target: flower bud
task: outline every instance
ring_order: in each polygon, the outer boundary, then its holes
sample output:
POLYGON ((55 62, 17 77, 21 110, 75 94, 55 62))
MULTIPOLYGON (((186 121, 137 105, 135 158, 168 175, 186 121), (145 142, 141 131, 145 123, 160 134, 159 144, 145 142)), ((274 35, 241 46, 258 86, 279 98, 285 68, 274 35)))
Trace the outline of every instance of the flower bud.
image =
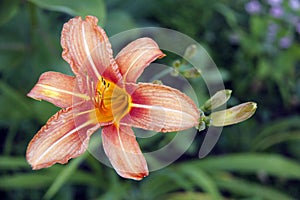
POLYGON ((214 126, 225 126, 238 123, 246 120, 252 116, 255 112, 257 107, 257 104, 253 102, 248 102, 233 107, 228 109, 216 112, 214 112, 210 115, 211 121, 211 125, 214 126))
POLYGON ((202 110, 207 111, 212 110, 219 107, 220 106, 226 103, 230 97, 232 92, 231 90, 221 90, 216 93, 208 100, 205 103, 202 107, 202 110))
POLYGON ((152 83, 155 84, 159 85, 163 85, 163 82, 160 80, 153 80, 152 83))
POLYGON ((179 68, 182 64, 180 60, 175 60, 174 62, 173 60, 172 66, 175 68, 179 68))
POLYGON ((191 44, 193 45, 188 46, 185 51, 184 54, 183 58, 184 57, 186 59, 192 58, 196 53, 197 51, 197 46, 195 44, 191 44))

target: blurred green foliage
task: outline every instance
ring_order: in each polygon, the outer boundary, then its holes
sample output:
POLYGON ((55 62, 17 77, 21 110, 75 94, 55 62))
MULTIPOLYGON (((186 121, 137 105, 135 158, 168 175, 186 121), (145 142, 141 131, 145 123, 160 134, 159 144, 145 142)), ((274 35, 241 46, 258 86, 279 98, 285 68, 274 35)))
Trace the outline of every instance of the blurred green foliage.
MULTIPOLYGON (((300 78, 300 11, 287 0, 280 1, 281 15, 274 15, 272 1, 261 2, 255 1, 214 0, 210 1, 198 0, 183 1, 175 0, 148 0, 142 1, 124 0, 56 1, 44 0, 1 0, 0 5, 0 128, 0 189, 1 199, 89 199, 261 199, 296 199, 300 197, 300 124, 300 78), (215 148, 206 158, 198 159, 197 154, 201 144, 202 135, 197 136, 195 141, 184 156, 166 168, 153 172, 141 182, 122 179, 111 169, 100 163, 87 152, 79 158, 71 160, 68 165, 56 165, 50 168, 32 172, 25 159, 26 147, 33 136, 49 117, 59 109, 48 103, 35 101, 25 96, 33 86, 41 73, 50 70, 71 74, 69 67, 61 57, 60 32, 64 23, 73 16, 96 15, 109 36, 131 28, 150 26, 157 26, 175 29, 192 37, 206 48, 221 71, 225 71, 224 76, 226 88, 232 89, 234 98, 229 101, 229 105, 247 101, 256 101, 258 105, 257 113, 252 118, 241 124, 224 128, 221 138, 215 148)), ((205 86, 199 76, 190 80, 194 88, 201 87, 205 92, 205 86)), ((150 140, 143 142, 142 146, 157 148, 161 143, 150 140)))

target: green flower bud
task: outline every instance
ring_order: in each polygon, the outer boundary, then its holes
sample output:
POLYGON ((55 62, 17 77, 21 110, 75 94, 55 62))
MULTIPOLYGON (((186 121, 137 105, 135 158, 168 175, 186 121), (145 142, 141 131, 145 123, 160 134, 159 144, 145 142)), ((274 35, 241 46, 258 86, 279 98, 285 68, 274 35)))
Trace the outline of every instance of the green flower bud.
POLYGON ((193 45, 188 46, 185 51, 184 54, 183 58, 184 57, 186 59, 192 58, 196 53, 197 51, 197 46, 195 44, 191 44, 193 45))
POLYGON ((172 66, 175 68, 179 68, 181 65, 182 64, 180 60, 175 60, 174 62, 173 60, 172 66))
POLYGON ((225 126, 233 124, 239 123, 246 120, 252 116, 255 112, 257 107, 257 104, 253 102, 248 102, 233 107, 228 109, 216 112, 214 112, 210 115, 211 123, 212 126, 225 126))
POLYGON ((232 92, 231 90, 225 89, 227 90, 223 90, 219 91, 213 95, 210 99, 206 101, 204 105, 202 106, 202 110, 207 111, 209 111, 219 107, 220 106, 226 103, 230 97, 232 92))
POLYGON ((195 68, 191 68, 193 69, 189 69, 183 72, 183 76, 187 78, 195 78, 200 77, 201 73, 200 75, 200 70, 199 70, 195 68))
POLYGON ((159 85, 163 85, 163 82, 160 80, 153 80, 152 83, 155 84, 159 85))

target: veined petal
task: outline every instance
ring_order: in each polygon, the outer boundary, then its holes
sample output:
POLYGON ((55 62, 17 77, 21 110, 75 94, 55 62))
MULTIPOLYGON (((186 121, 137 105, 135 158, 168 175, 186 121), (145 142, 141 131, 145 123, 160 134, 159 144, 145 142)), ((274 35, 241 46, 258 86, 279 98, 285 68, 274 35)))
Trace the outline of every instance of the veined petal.
MULTIPOLYGON (((99 121, 98 119, 99 115, 98 117, 99 112, 98 111, 96 106, 95 108, 95 103, 93 100, 89 100, 89 101, 83 103, 77 106, 74 106, 73 109, 73 120, 74 120, 76 125, 79 126, 87 121, 93 121, 93 123, 98 124, 100 125, 98 126, 105 126, 109 125, 113 123, 113 121, 99 121)), ((76 98, 74 101, 77 102, 76 98)))
POLYGON ((81 101, 85 100, 89 98, 88 96, 75 91, 75 77, 68 76, 57 72, 44 72, 40 77, 38 82, 34 87, 27 95, 32 98, 39 100, 45 100, 57 106, 62 108, 66 108, 72 106, 72 100, 73 96, 76 96, 81 101))
POLYGON ((146 161, 135 138, 133 131, 131 127, 125 126, 120 126, 110 125, 112 126, 107 126, 103 128, 102 133, 103 146, 106 154, 108 157, 112 165, 118 174, 123 177, 132 179, 136 180, 140 180, 148 175, 148 170, 146 161))
POLYGON ((156 42, 149 38, 140 38, 130 43, 120 51, 116 57, 116 61, 119 67, 120 71, 123 76, 124 80, 127 82, 135 82, 142 73, 145 68, 152 62, 158 58, 162 58, 166 55, 161 51, 156 43, 156 42))
POLYGON ((121 122, 122 123, 141 128, 149 130, 159 131, 163 132, 167 132, 183 130, 198 125, 199 121, 200 114, 198 109, 194 102, 187 96, 178 90, 167 86, 148 83, 140 83, 138 84, 127 84, 127 90, 131 95, 132 100, 131 107, 129 114, 125 116, 121 122))
POLYGON ((77 76, 79 74, 84 75, 87 73, 92 77, 94 81, 98 80, 102 74, 108 79, 112 81, 117 82, 122 78, 118 68, 113 58, 112 52, 111 45, 108 39, 104 30, 97 25, 98 19, 92 16, 87 16, 85 20, 83 20, 79 17, 71 19, 68 23, 65 23, 62 31, 61 42, 63 49, 62 57, 70 64, 73 71, 77 76))
POLYGON ((68 108, 60 111, 50 118, 45 126, 43 126, 37 134, 33 138, 28 146, 26 156, 29 163, 32 167, 34 169, 46 168, 56 163, 60 163, 62 164, 67 163, 69 159, 77 157, 83 153, 84 153, 87 148, 90 136, 100 125, 94 123, 94 120, 86 121, 83 122, 77 126, 76 125, 73 119, 74 114, 72 108, 68 108))

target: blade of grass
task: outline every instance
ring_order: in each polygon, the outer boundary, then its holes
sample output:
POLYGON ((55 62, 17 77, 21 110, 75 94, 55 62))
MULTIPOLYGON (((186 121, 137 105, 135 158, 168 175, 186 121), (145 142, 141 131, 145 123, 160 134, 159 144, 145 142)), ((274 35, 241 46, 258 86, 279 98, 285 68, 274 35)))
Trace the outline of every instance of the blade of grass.
POLYGON ((77 1, 67 0, 63 1, 57 0, 28 0, 32 3, 41 8, 49 10, 54 11, 65 13, 74 16, 79 16, 77 15, 84 17, 87 15, 93 15, 97 17, 101 20, 101 23, 103 23, 103 19, 105 18, 106 12, 105 8, 105 4, 103 0, 91 0, 87 2, 83 1, 77 1))
POLYGON ((204 171, 202 169, 195 166, 190 165, 186 165, 182 164, 180 168, 180 172, 186 175, 188 179, 190 179, 193 183, 195 185, 198 187, 211 195, 212 199, 219 200, 217 199, 222 199, 221 195, 213 179, 204 171))
POLYGON ((300 140, 300 131, 291 131, 289 132, 282 132, 270 135, 264 138, 255 145, 254 150, 259 150, 261 151, 266 149, 274 145, 284 142, 289 141, 293 141, 300 140))
POLYGON ((50 176, 43 174, 38 174, 34 173, 28 174, 21 173, 23 174, 17 173, 16 174, 9 176, 10 175, 0 177, 1 181, 0 182, 0 188, 5 189, 22 189, 35 188, 39 188, 46 187, 54 178, 51 176, 50 176))
POLYGON ((196 161, 192 161, 185 164, 193 165, 207 171, 215 171, 226 170, 239 172, 256 173, 260 171, 263 171, 271 175, 278 176, 278 177, 296 179, 300 180, 300 164, 292 160, 279 155, 273 154, 264 154, 254 153, 250 154, 243 153, 239 154, 234 154, 222 156, 212 157, 205 159, 196 161))
POLYGON ((74 173, 81 162, 85 159, 86 155, 87 154, 83 154, 83 155, 77 158, 72 160, 69 164, 65 166, 63 170, 58 174, 47 191, 44 196, 44 199, 49 200, 47 199, 52 199, 53 197, 64 184, 68 181, 72 174, 74 174, 74 173))
POLYGON ((17 123, 13 122, 11 122, 9 126, 9 130, 7 136, 5 140, 4 146, 4 150, 3 155, 8 155, 6 156, 10 155, 10 154, 12 150, 13 145, 13 141, 17 133, 18 126, 17 123))
MULTIPOLYGON (((80 164, 85 160, 88 155, 88 152, 85 152, 84 154, 77 158, 72 160, 69 164, 65 166, 63 170, 59 173, 49 188, 45 194, 44 197, 45 200, 52 199, 54 196, 59 190, 71 177, 75 172, 80 164)), ((92 140, 91 138, 90 146, 91 148, 96 147, 96 144, 100 141, 92 140)))
POLYGON ((178 193, 173 193, 169 195, 167 195, 163 198, 166 200, 180 200, 184 199, 191 200, 212 200, 212 198, 209 194, 197 192, 176 192, 178 193))
POLYGON ((255 148, 255 144, 260 143, 258 142, 269 135, 272 135, 277 132, 282 132, 290 130, 291 127, 299 129, 300 127, 300 122, 299 124, 300 118, 299 116, 294 116, 287 118, 278 120, 269 124, 269 125, 264 127, 267 127, 263 129, 257 136, 253 141, 253 145, 255 148))
POLYGON ((3 170, 15 170, 25 168, 29 169, 30 168, 28 163, 26 161, 24 157, 20 157, 4 156, 0 156, 0 169, 3 170))
POLYGON ((294 198, 271 187, 268 187, 257 183, 246 181, 245 179, 241 179, 228 175, 230 174, 225 174, 215 173, 215 181, 219 187, 228 191, 233 194, 238 194, 244 197, 250 197, 254 198, 255 197, 259 197, 259 199, 272 200, 276 199, 285 200, 290 200, 294 199, 294 198))
POLYGON ((168 168, 157 172, 152 172, 151 176, 150 176, 144 180, 143 181, 141 185, 141 191, 144 196, 147 197, 151 196, 154 199, 158 199, 162 196, 166 194, 171 191, 175 191, 181 188, 180 187, 170 176, 168 176, 169 171, 168 168))

